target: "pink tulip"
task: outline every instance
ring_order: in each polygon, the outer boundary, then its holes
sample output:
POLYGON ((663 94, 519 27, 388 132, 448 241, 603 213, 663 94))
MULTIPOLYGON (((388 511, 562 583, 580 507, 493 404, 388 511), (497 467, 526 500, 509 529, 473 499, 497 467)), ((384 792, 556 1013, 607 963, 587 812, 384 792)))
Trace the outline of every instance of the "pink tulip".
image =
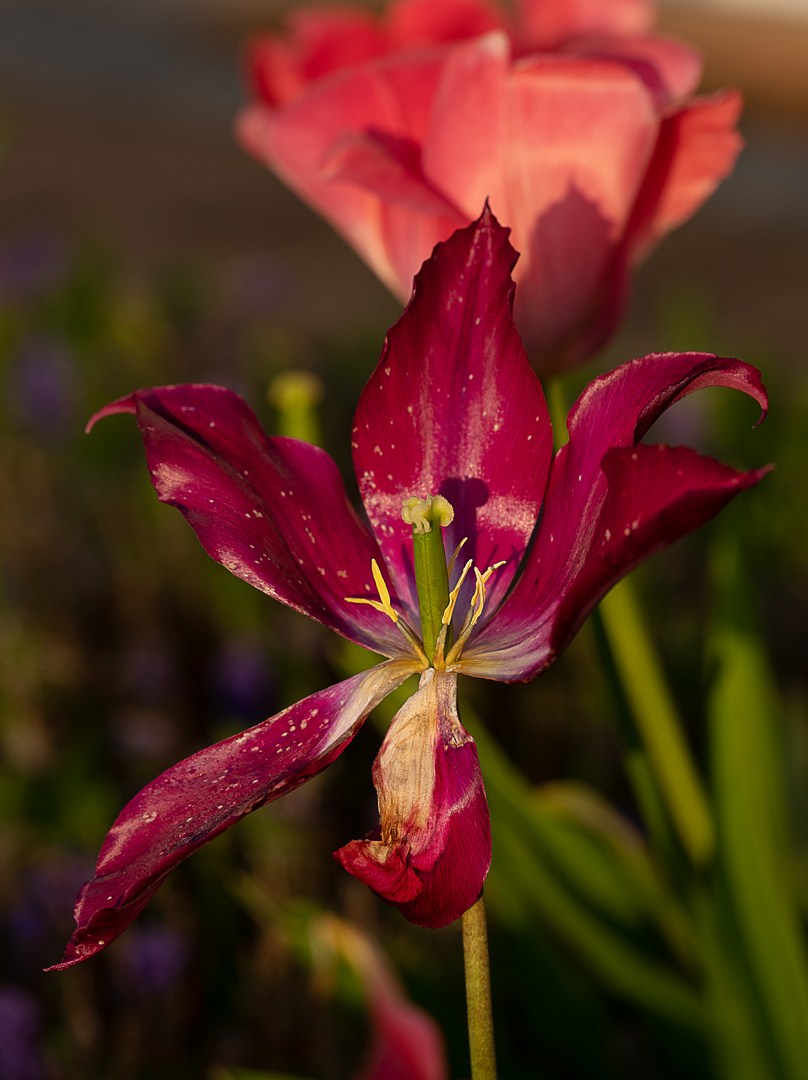
POLYGON ((535 369, 552 372, 585 361, 610 337, 625 308, 632 269, 668 231, 690 218, 732 168, 742 143, 735 127, 741 104, 736 91, 692 99, 702 69, 699 57, 683 43, 648 33, 652 10, 644 0, 522 0, 511 23, 495 5, 480 0, 396 0, 378 20, 361 9, 311 7, 290 15, 287 35, 258 38, 250 46, 248 67, 255 96, 237 121, 240 142, 338 229, 400 300, 409 298, 413 277, 436 243, 478 216, 487 196, 498 219, 507 224, 522 255, 517 270, 516 322, 535 369))

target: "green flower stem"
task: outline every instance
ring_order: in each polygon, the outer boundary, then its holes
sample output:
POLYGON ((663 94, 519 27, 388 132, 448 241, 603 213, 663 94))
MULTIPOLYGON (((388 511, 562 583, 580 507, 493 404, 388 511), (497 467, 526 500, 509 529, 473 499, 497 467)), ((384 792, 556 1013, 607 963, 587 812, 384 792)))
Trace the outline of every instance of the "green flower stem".
POLYGON ((698 867, 706 865, 713 854, 715 843, 714 825, 705 791, 689 752, 671 695, 658 659, 642 619, 631 583, 623 579, 600 604, 604 629, 637 732, 672 823, 692 863, 698 867))
MULTIPOLYGON (((419 532, 414 525, 413 532, 414 563, 421 618, 423 646, 427 657, 433 659, 436 642, 442 626, 442 616, 449 602, 449 587, 447 565, 441 526, 435 519, 429 531, 419 532)), ((450 644, 447 639, 446 648, 450 644)))
POLYGON ((471 1068, 471 1080, 497 1080, 492 1012, 486 918, 483 894, 462 917, 462 926, 471 1068))
MULTIPOLYGON (((417 505, 404 518, 413 522, 414 563, 421 618, 424 650, 430 661, 434 658, 436 643, 442 627, 442 617, 449 603, 448 571, 440 520, 451 520, 452 510, 443 499, 440 507, 430 499, 409 501, 417 505)), ((471 1080, 496 1080, 496 1073, 486 920, 482 893, 477 901, 461 918, 462 927, 471 1069, 471 1080)))

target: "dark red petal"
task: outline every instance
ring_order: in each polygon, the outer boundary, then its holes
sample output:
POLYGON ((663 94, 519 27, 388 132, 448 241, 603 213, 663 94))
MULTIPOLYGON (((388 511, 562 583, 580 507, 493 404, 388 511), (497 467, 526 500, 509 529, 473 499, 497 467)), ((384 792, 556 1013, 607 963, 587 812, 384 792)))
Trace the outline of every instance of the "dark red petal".
POLYGON ((531 678, 550 663, 608 588, 641 560, 704 523, 741 490, 759 481, 767 470, 740 473, 685 449, 658 451, 636 445, 663 410, 695 390, 710 385, 730 386, 749 394, 766 410, 767 398, 757 370, 738 361, 701 354, 661 354, 635 360, 592 382, 568 416, 569 442, 558 451, 553 463, 541 523, 517 584, 503 606, 464 651, 459 669, 469 674, 510 680, 531 678))
POLYGON ((74 908, 77 926, 62 961, 48 970, 64 970, 104 949, 128 927, 177 864, 258 807, 282 796, 324 769, 341 754, 373 707, 414 671, 411 662, 394 659, 312 696, 247 731, 201 751, 167 770, 128 803, 111 829, 101 849, 94 878, 83 886, 74 908))
POLYGON ((139 391, 102 409, 90 422, 119 411, 136 414, 152 479, 160 500, 177 507, 189 521, 206 551, 234 574, 272 596, 371 649, 402 656, 407 646, 389 618, 367 606, 346 603, 346 597, 376 597, 370 562, 381 557, 376 544, 350 506, 336 465, 323 450, 294 439, 266 436, 253 413, 239 396, 222 387, 186 385, 139 391))
POLYGON ((460 722, 456 705, 456 675, 430 668, 422 674, 419 690, 398 712, 374 766, 374 780, 379 796, 381 825, 372 838, 350 843, 334 854, 345 868, 415 924, 435 928, 457 920, 478 898, 490 865, 491 849, 488 808, 475 744, 460 722))
POLYGON ((398 592, 418 610, 412 570, 412 529, 401 520, 402 502, 413 495, 443 494, 455 509, 455 520, 445 533, 449 554, 464 537, 469 539, 461 557, 474 559, 481 570, 501 559, 508 562, 492 580, 489 593, 495 605, 511 580, 534 527, 552 454, 550 422, 539 380, 531 370, 511 317, 513 289, 510 272, 516 257, 504 230, 487 210, 478 221, 439 245, 418 276, 412 301, 388 337, 383 357, 360 397, 353 433, 354 460, 363 501, 398 592))
POLYGON ((711 458, 701 456, 689 448, 639 444, 632 448, 611 450, 601 464, 608 483, 608 493, 598 522, 597 533, 584 566, 565 593, 553 622, 552 650, 556 654, 564 649, 596 602, 622 577, 637 564, 707 522, 740 492, 756 484, 770 471, 770 466, 747 472, 739 472, 711 458))

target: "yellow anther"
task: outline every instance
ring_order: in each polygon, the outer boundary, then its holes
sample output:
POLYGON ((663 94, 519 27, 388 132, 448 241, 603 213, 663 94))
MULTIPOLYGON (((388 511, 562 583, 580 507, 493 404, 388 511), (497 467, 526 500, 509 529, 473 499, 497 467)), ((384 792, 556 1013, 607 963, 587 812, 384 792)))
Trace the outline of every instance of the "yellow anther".
POLYGON ((375 558, 371 562, 373 576, 380 600, 363 597, 359 598, 345 597, 346 602, 370 605, 376 610, 387 615, 397 626, 400 618, 392 607, 390 594, 375 558))
POLYGON ((450 578, 454 568, 455 562, 461 550, 466 543, 468 538, 466 537, 461 540, 452 556, 447 569, 447 576, 450 578))
POLYGON ((474 566, 476 581, 474 594, 461 631, 444 662, 447 667, 458 658, 473 628, 479 619, 485 606, 486 593, 485 588, 487 583, 494 571, 505 564, 505 559, 492 565, 483 574, 474 566))
POLYGON ((482 575, 475 566, 475 573, 477 582, 471 604, 471 608, 474 613, 471 620, 471 627, 475 624, 479 618, 484 607, 486 597, 485 586, 495 570, 506 564, 504 559, 488 568, 482 575))
POLYGON ((469 559, 466 564, 456 585, 450 594, 449 602, 442 616, 442 623, 445 627, 449 625, 453 616, 455 605, 461 588, 468 572, 472 565, 473 560, 469 559))
POLYGON ((454 518, 454 511, 450 503, 443 497, 439 495, 428 495, 424 498, 412 497, 404 501, 402 508, 402 518, 405 523, 413 525, 416 533, 421 534, 430 532, 433 523, 437 522, 442 527, 448 526, 454 518))
POLYGON ((345 597, 346 602, 358 604, 366 604, 389 617, 406 640, 416 655, 423 664, 425 669, 430 663, 424 651, 422 642, 418 636, 396 612, 392 606, 390 594, 376 560, 371 561, 372 574, 379 596, 378 600, 366 597, 345 597))

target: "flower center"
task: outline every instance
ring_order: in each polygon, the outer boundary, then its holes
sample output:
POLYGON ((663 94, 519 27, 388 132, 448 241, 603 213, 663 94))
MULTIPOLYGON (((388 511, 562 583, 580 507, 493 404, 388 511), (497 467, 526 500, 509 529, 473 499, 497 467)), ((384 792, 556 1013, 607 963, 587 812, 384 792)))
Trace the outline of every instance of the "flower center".
POLYGON ((497 562, 481 573, 471 559, 467 561, 453 589, 449 590, 449 581, 456 559, 466 540, 461 541, 447 566, 442 530, 454 520, 454 511, 450 503, 441 496, 428 495, 424 498, 412 497, 403 502, 402 519, 413 527, 413 548, 415 572, 421 619, 422 640, 396 612, 392 605, 390 594, 377 563, 372 559, 372 572, 380 599, 347 597, 347 602, 368 604, 391 619, 427 668, 445 669, 457 661, 473 629, 483 612, 486 596, 486 585, 492 575, 505 561, 497 562), (474 593, 457 639, 453 641, 452 619, 460 591, 468 574, 472 568, 476 579, 474 593))

